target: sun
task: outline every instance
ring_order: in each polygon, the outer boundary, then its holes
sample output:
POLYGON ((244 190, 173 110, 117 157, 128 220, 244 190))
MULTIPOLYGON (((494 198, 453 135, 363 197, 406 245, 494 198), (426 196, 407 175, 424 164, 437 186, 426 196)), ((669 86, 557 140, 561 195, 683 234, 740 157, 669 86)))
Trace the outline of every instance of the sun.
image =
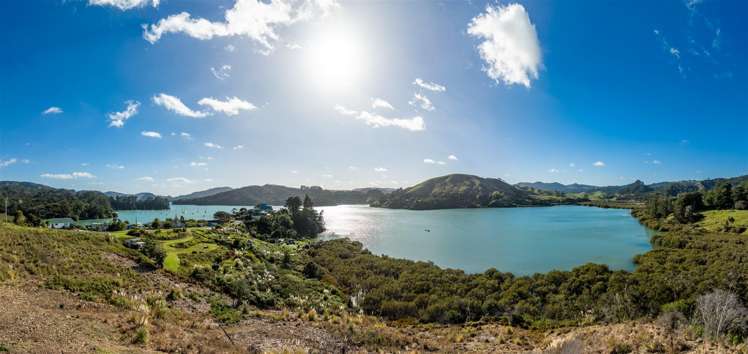
POLYGON ((307 72, 312 83, 319 89, 327 91, 340 91, 355 88, 360 85, 365 73, 366 61, 362 39, 350 28, 342 26, 335 26, 326 28, 314 34, 310 40, 306 43, 304 60, 307 72))

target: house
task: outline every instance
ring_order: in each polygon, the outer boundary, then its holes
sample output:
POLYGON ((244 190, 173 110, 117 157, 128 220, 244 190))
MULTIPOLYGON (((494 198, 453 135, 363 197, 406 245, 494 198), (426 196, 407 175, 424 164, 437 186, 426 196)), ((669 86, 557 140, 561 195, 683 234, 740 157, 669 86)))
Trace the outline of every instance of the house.
POLYGON ((266 213, 273 211, 273 207, 265 203, 259 203, 253 208, 257 211, 263 212, 266 213))
POLYGON ((133 223, 135 224, 128 224, 126 227, 127 230, 138 229, 142 229, 144 228, 143 224, 137 223, 133 223))
POLYGON ((52 219, 48 219, 44 220, 46 224, 47 224, 49 228, 57 229, 68 228, 76 222, 71 218, 50 218, 52 219))
POLYGON ((145 246, 145 242, 140 238, 131 238, 133 239, 128 239, 124 241, 124 245, 129 248, 137 249, 141 249, 145 246))
POLYGON ((84 220, 80 220, 74 224, 82 229, 90 230, 95 231, 106 231, 109 226, 112 222, 112 219, 88 219, 84 220))

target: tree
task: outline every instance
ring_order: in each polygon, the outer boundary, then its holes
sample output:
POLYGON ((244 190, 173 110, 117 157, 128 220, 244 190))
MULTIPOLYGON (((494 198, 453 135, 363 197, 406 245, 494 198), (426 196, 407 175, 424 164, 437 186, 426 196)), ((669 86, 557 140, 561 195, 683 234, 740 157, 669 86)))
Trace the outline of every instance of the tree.
POLYGON ((313 203, 311 199, 308 194, 305 194, 305 197, 303 201, 303 208, 304 210, 308 210, 313 208, 313 203))
POLYGON ((720 183, 714 188, 706 193, 704 200, 709 207, 715 209, 731 209, 734 205, 732 189, 732 185, 729 183, 723 182, 720 183))
POLYGON ((214 213, 213 217, 217 220, 222 223, 226 223, 226 222, 230 221, 232 216, 227 212, 223 211, 219 211, 215 213, 214 213))
POLYGON ((26 225, 26 217, 25 217, 23 212, 19 209, 18 209, 14 217, 14 223, 21 226, 26 225))
POLYGON ((697 212, 703 209, 703 203, 702 194, 699 192, 688 192, 686 193, 681 193, 676 199, 673 206, 673 214, 678 221, 682 223, 696 222, 699 216, 697 212))
POLYGON ((161 221, 157 218, 156 218, 152 221, 151 226, 154 229, 160 229, 162 226, 161 221))
POLYGON ((302 205, 302 203, 301 199, 297 196, 293 196, 288 198, 285 205, 291 215, 297 215, 302 205))
POLYGON ((696 315, 699 322, 703 327, 705 336, 715 339, 720 337, 723 334, 735 330, 743 330, 745 326, 745 322, 748 317, 748 313, 745 308, 740 302, 739 297, 731 292, 718 289, 701 296, 697 299, 696 315))
POLYGON ((143 253, 153 260, 157 267, 161 267, 165 258, 166 258, 166 254, 162 247, 155 241, 149 238, 144 239, 143 253))

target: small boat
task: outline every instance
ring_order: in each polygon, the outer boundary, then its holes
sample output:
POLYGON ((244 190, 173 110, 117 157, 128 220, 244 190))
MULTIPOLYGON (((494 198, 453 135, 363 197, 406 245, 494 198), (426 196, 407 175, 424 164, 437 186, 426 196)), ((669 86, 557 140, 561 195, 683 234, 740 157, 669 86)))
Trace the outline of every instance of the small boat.
POLYGON ((428 229, 424 229, 425 232, 431 232, 431 230, 427 228, 428 229))

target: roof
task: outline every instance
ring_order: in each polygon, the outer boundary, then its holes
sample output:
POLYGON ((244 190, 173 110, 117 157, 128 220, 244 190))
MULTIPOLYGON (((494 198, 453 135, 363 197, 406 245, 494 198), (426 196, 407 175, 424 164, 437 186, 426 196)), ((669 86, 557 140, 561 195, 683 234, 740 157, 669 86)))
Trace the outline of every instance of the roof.
POLYGON ((47 219, 44 221, 50 224, 68 223, 71 224, 76 222, 71 218, 50 218, 52 219, 47 219))
POLYGON ((85 220, 79 220, 76 224, 80 226, 84 226, 102 224, 110 224, 112 221, 112 219, 87 219, 85 220))

